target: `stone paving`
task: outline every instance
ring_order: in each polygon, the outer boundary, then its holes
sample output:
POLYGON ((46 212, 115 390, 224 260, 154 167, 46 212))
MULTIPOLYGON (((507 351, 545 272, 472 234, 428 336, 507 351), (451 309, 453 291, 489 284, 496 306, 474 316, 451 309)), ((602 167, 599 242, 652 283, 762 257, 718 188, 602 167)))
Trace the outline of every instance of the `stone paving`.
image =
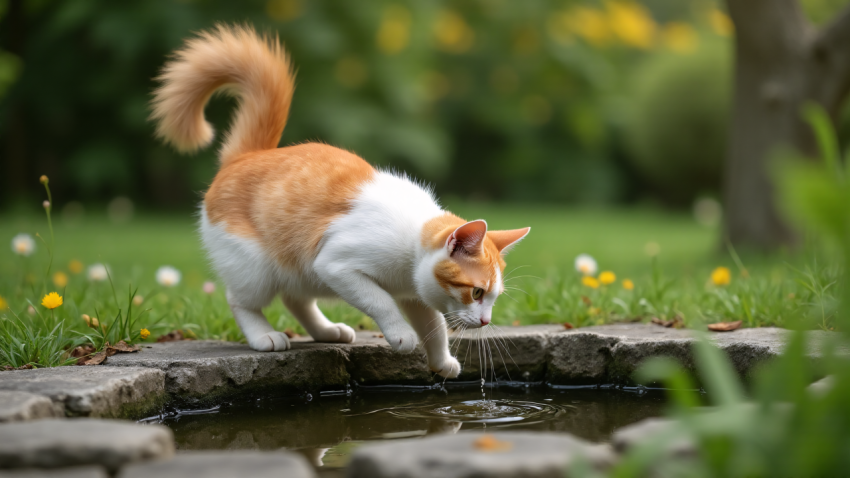
MULTIPOLYGON (((98 477, 117 474, 122 477, 188 476, 188 470, 204 468, 203 476, 265 476, 275 469, 290 477, 315 476, 302 456, 283 452, 175 454, 172 434, 167 428, 97 418, 140 418, 157 413, 165 403, 211 403, 245 394, 333 391, 355 386, 414 385, 431 386, 444 380, 428 370, 421 348, 409 355, 395 354, 377 332, 359 332, 356 344, 317 344, 306 338, 294 338, 291 351, 268 353, 253 352, 244 344, 204 341, 186 341, 146 345, 140 353, 111 356, 104 365, 0 372, 0 476, 98 477)), ((452 350, 465 367, 457 382, 479 380, 483 358, 497 380, 551 385, 629 384, 631 374, 646 357, 670 356, 692 371, 694 366, 690 349, 694 332, 641 324, 619 324, 568 330, 559 325, 506 328, 484 348, 475 336, 452 337, 452 350)), ((465 453, 477 435, 464 433, 385 443, 361 448, 355 455, 347 476, 556 476, 579 454, 601 468, 616 458, 614 449, 589 444, 566 434, 552 435, 498 432, 497 440, 513 443, 503 454, 465 453), (437 475, 426 470, 443 470, 437 475)), ((774 328, 746 329, 709 336, 731 359, 738 373, 746 377, 758 364, 781 353, 787 331, 774 328)), ((613 441, 620 452, 664 424, 641 423, 620 430, 613 441)), ((824 332, 810 332, 810 356, 816 359, 824 332)))

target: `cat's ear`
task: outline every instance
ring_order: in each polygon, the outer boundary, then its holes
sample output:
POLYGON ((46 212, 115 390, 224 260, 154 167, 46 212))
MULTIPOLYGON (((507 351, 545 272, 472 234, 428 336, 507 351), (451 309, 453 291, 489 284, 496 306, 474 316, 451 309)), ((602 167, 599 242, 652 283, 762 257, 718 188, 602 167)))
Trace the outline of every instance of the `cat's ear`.
POLYGON ((530 232, 530 227, 520 229, 499 231, 493 231, 487 232, 487 237, 491 240, 502 255, 506 254, 521 240, 530 232))
POLYGON ((458 254, 475 256, 480 252, 483 241, 487 233, 487 223, 483 220, 476 220, 467 223, 457 228, 448 238, 446 244, 447 249, 450 255, 454 257, 458 254))

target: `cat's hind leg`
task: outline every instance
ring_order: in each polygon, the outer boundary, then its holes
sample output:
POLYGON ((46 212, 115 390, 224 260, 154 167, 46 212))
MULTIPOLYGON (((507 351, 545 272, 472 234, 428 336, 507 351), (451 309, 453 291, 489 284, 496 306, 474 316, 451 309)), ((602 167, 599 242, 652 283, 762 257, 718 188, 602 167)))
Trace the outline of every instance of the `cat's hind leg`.
POLYGON ((349 326, 345 324, 332 322, 324 316, 318 307, 316 300, 311 298, 307 299, 290 297, 282 294, 282 300, 284 304, 310 335, 318 342, 345 343, 353 343, 356 338, 355 331, 349 326))
POLYGON ((290 349, 289 337, 283 333, 273 329, 262 312, 261 308, 271 302, 275 292, 264 294, 255 292, 248 294, 227 289, 227 299, 236 321, 252 349, 259 351, 281 351, 290 349))

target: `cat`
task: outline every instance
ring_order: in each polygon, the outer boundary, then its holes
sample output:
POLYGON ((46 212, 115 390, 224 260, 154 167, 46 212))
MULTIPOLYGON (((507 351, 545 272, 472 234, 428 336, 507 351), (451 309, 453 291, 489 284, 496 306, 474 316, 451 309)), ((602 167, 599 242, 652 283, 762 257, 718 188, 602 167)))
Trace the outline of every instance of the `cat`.
POLYGON ((422 340, 430 369, 442 376, 454 379, 462 368, 449 351, 445 314, 466 327, 478 328, 490 323, 494 303, 503 290, 504 255, 530 232, 530 228, 489 232, 485 220, 466 221, 440 207, 430 189, 402 175, 376 169, 351 152, 322 143, 308 143, 278 148, 294 92, 294 72, 277 38, 258 35, 252 27, 220 25, 187 41, 164 66, 151 105, 157 136, 181 152, 192 152, 211 143, 215 133, 204 117, 204 107, 213 93, 222 88, 239 98, 235 116, 220 148, 220 169, 206 192, 200 210, 200 234, 212 265, 225 284, 228 304, 251 349, 259 351, 281 351, 291 348, 287 335, 272 328, 261 311, 277 294, 291 313, 317 342, 354 343, 355 331, 347 325, 329 321, 317 307, 317 298, 340 298, 375 320, 392 349, 409 354, 422 340))

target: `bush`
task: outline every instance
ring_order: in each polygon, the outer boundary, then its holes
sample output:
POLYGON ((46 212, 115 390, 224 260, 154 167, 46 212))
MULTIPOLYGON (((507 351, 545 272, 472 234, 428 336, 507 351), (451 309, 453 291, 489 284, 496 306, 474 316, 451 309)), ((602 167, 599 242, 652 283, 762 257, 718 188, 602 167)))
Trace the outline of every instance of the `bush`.
POLYGON ((726 144, 731 85, 731 56, 726 45, 708 44, 689 54, 673 53, 660 53, 651 58, 638 70, 633 83, 633 108, 626 124, 626 140, 630 157, 639 173, 643 175, 660 197, 670 203, 689 204, 698 194, 719 190, 726 144))

